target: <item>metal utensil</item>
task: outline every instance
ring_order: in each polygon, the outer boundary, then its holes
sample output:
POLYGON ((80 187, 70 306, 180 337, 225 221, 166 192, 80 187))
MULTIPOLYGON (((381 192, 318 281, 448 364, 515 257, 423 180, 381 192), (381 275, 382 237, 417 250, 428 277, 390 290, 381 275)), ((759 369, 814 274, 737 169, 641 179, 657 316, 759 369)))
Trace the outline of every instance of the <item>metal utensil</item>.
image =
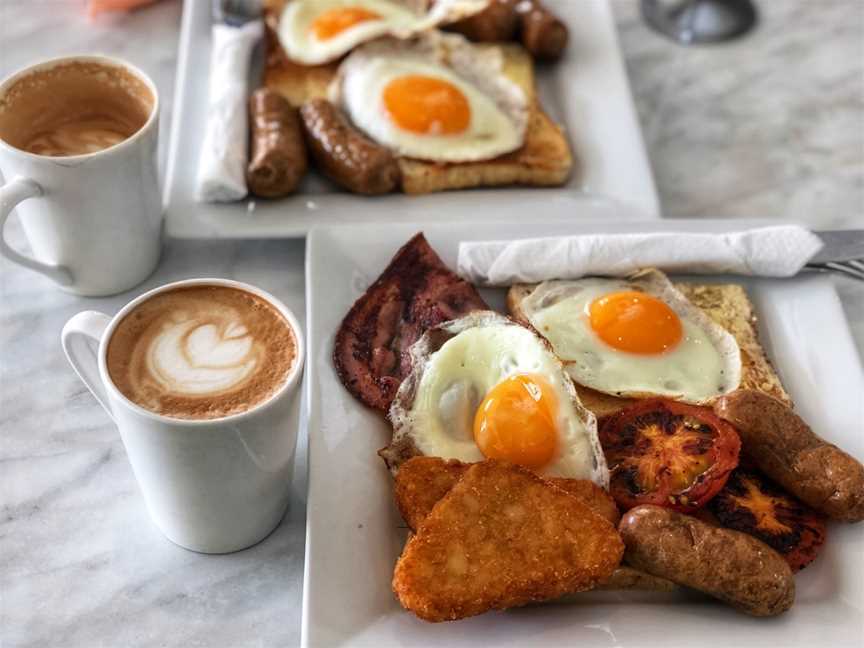
POLYGON ((233 26, 240 26, 251 20, 259 18, 262 12, 261 0, 213 0, 212 7, 212 13, 214 22, 223 23, 233 26))
POLYGON ((727 41, 741 36, 751 30, 757 22, 757 11, 751 0, 642 0, 641 5, 642 17, 651 28, 678 43, 686 45, 727 41))
POLYGON ((804 266, 809 270, 839 274, 859 280, 864 281, 864 230, 839 230, 837 231, 829 231, 813 232, 823 241, 824 247, 804 266))

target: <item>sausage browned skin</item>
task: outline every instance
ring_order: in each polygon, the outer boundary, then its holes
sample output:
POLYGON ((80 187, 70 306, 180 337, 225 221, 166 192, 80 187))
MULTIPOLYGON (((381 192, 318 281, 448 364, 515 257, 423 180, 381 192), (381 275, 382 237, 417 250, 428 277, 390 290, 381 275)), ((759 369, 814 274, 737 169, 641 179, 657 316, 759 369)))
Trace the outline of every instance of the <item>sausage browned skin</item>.
POLYGON ((851 456, 817 436, 801 418, 782 402, 763 393, 751 390, 739 390, 718 399, 714 406, 716 413, 738 429, 744 453, 754 461, 761 470, 787 490, 812 507, 837 520, 855 522, 864 520, 864 466, 851 456))
POLYGON ((710 526, 692 517, 653 505, 643 505, 630 510, 619 523, 619 532, 625 545, 625 561, 635 568, 697 590, 719 599, 752 616, 773 616, 788 610, 794 601, 795 588, 793 575, 787 563, 779 554, 762 542, 744 533, 710 526))
POLYGON ((476 42, 495 42, 510 41, 515 39, 520 20, 520 17, 516 10, 516 5, 519 0, 492 0, 486 9, 474 15, 448 26, 448 30, 457 32, 476 42))
POLYGON ((538 60, 554 61, 561 57, 568 43, 569 33, 565 24, 538 0, 520 0, 516 6, 520 18, 521 40, 526 49, 538 60))
POLYGON ((307 153, 297 111, 278 93, 266 88, 260 88, 251 95, 249 102, 251 133, 251 154, 247 172, 247 183, 251 192, 261 197, 276 198, 290 194, 297 188, 308 167, 307 153))
POLYGON ((300 111, 306 137, 311 153, 318 167, 335 182, 354 193, 372 195, 388 193, 395 189, 399 180, 399 168, 395 158, 388 149, 371 141, 351 125, 339 109, 327 100, 318 98, 305 102, 300 111))

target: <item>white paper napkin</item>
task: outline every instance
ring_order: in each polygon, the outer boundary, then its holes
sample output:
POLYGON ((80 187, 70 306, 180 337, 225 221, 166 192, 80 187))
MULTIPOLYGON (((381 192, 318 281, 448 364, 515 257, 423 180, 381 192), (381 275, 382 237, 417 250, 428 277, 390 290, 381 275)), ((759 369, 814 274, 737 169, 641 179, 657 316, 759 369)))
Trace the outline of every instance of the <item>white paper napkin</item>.
POLYGON ((247 103, 251 56, 252 50, 263 34, 263 22, 255 19, 239 28, 217 23, 213 27, 209 84, 207 121, 199 161, 195 190, 196 199, 200 202, 224 202, 235 201, 245 197, 248 191, 245 176, 248 154, 248 116, 247 103))
POLYGON ((674 232, 631 234, 596 234, 528 239, 512 241, 462 242, 459 247, 458 270, 460 275, 475 284, 495 286, 537 282, 554 279, 573 279, 588 275, 624 276, 642 268, 657 267, 666 271, 709 274, 725 273, 769 277, 788 277, 797 274, 810 258, 822 248, 822 241, 814 234, 801 226, 774 226, 744 231, 724 233, 696 233, 674 232))

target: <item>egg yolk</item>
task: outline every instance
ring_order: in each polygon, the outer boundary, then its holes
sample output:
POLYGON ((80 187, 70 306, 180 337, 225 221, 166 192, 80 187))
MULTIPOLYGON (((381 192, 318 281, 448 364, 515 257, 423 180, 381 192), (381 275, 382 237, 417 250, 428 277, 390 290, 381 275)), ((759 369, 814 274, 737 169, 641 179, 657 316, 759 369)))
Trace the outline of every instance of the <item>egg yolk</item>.
POLYGON ((318 15, 312 23, 311 28, 318 40, 327 40, 360 23, 381 18, 379 14, 361 7, 340 7, 325 11, 318 15))
POLYGON ((475 415, 473 430, 475 442, 485 457, 504 460, 536 470, 548 464, 555 456, 558 444, 558 437, 555 421, 557 410, 556 398, 549 384, 540 375, 518 374, 508 378, 497 385, 486 395, 475 415))
POLYGON ((468 100, 461 90, 451 83, 443 79, 419 75, 409 75, 394 79, 384 88, 383 95, 384 105, 391 118, 401 129, 414 133, 425 135, 451 135, 460 133, 466 130, 470 123, 471 112, 468 100))
POLYGON ((660 354, 676 346, 684 335, 680 319, 672 309, 662 301, 650 295, 635 291, 623 291, 605 295, 594 300, 589 306, 590 326, 606 344, 618 350, 639 354, 660 354))

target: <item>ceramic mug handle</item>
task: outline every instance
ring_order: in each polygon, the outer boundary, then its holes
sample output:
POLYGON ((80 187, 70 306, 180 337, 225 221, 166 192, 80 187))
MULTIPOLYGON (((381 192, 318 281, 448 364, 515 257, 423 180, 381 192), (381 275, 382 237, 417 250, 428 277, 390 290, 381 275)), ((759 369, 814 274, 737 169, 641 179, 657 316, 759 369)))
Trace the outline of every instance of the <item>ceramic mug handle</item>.
POLYGON ((61 341, 64 352, 68 360, 79 377, 113 420, 113 415, 110 408, 107 392, 99 374, 98 361, 98 349, 101 339, 111 320, 109 316, 96 311, 85 311, 77 314, 67 321, 61 333, 61 341))
POLYGON ((2 233, 7 219, 17 204, 29 198, 41 197, 44 193, 42 187, 30 178, 16 177, 0 188, 0 253, 12 261, 47 276, 62 286, 70 286, 73 282, 73 278, 69 269, 64 266, 43 263, 21 254, 8 245, 2 233))

